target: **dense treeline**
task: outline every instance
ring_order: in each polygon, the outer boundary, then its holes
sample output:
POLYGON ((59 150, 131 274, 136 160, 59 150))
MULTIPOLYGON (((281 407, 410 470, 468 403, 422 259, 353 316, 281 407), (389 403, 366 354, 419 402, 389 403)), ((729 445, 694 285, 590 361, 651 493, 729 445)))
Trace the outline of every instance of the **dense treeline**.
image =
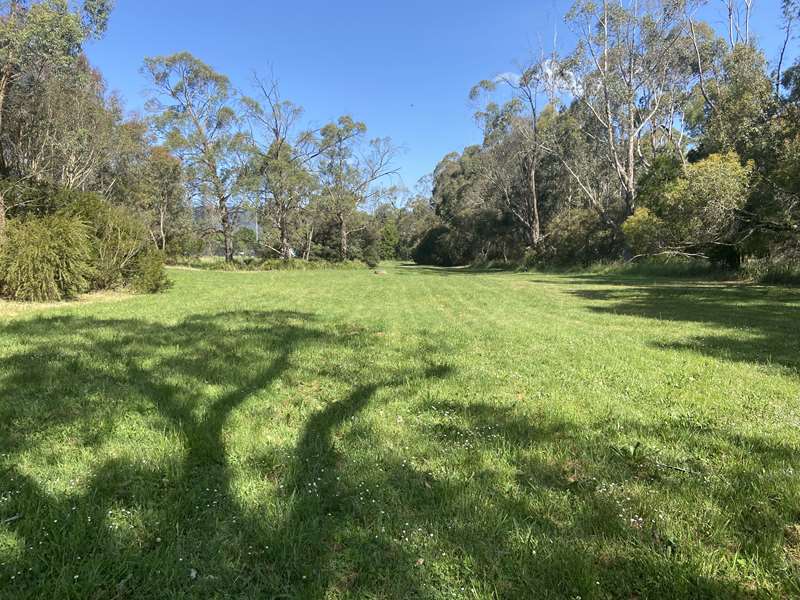
POLYGON ((772 67, 750 33, 752 2, 725 2, 728 27, 724 37, 693 16, 701 2, 674 0, 635 2, 577 0, 565 19, 579 40, 571 55, 542 55, 520 73, 508 73, 477 84, 470 97, 484 105, 476 115, 484 131, 484 143, 444 157, 434 172, 433 204, 439 223, 428 232, 414 255, 419 262, 447 265, 493 260, 520 261, 539 266, 558 266, 643 257, 698 257, 728 267, 795 269, 800 262, 800 64, 786 65, 788 55, 796 54, 796 25, 800 19, 800 4, 794 0, 782 2, 783 37, 772 67))
POLYGON ((283 97, 276 79, 255 77, 243 90, 190 53, 145 58, 142 73, 152 93, 144 115, 129 114, 85 57, 83 45, 103 35, 112 8, 110 0, 6 0, 0 3, 0 293, 20 299, 57 299, 90 289, 128 286, 154 292, 165 284, 159 261, 215 253, 231 265, 238 254, 257 260, 345 261, 413 258, 419 262, 448 266, 497 260, 539 267, 557 267, 645 257, 694 257, 754 273, 797 270, 800 263, 800 63, 795 62, 800 2, 784 0, 780 17, 784 34, 771 63, 750 34, 751 2, 726 1, 728 25, 723 35, 695 17, 700 0, 577 1, 565 19, 579 39, 573 53, 542 55, 519 72, 480 82, 472 91, 484 142, 444 157, 420 192, 413 195, 395 185, 397 149, 388 138, 370 138, 365 124, 347 115, 320 127, 305 122, 302 108, 283 97), (117 273, 109 277, 108 255, 118 258, 117 273), (126 240, 120 249, 101 248, 113 239, 126 240), (46 256, 48 270, 30 263, 46 256))
POLYGON ((144 115, 127 114, 120 99, 106 88, 101 74, 85 59, 84 44, 103 35, 112 9, 112 0, 6 0, 0 3, 0 293, 17 299, 48 300, 64 298, 86 290, 136 285, 148 292, 161 288, 166 280, 158 272, 158 259, 217 253, 231 263, 237 254, 269 258, 341 261, 408 257, 435 217, 428 203, 393 186, 395 148, 389 139, 369 139, 366 125, 346 115, 320 128, 302 124, 302 108, 281 97, 277 81, 255 79, 247 92, 240 91, 224 76, 188 53, 145 59, 142 72, 153 91, 144 115), (112 239, 126 238, 122 248, 100 250, 97 239, 112 239), (108 269, 108 251, 119 260, 115 276, 97 275, 108 269), (95 207, 90 212, 79 209, 88 203, 95 207))

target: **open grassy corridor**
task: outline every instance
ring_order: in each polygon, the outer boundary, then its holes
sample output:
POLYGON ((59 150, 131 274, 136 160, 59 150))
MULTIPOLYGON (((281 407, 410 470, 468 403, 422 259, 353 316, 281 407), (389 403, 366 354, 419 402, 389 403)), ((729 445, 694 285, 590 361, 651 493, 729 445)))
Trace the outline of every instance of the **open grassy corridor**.
POLYGON ((800 595, 800 291, 705 283, 520 274, 482 274, 396 266, 382 277, 367 271, 238 273, 171 270, 175 285, 168 293, 22 311, 0 303, 0 598, 558 598, 791 597, 800 595))

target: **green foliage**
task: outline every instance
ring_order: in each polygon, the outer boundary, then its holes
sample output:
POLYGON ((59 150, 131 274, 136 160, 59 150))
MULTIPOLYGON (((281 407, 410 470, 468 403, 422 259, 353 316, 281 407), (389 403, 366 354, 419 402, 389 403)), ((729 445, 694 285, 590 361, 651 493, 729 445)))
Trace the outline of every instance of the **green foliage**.
POLYGON ((156 250, 150 249, 140 253, 135 260, 135 265, 133 269, 130 284, 133 291, 142 294, 149 294, 161 292, 167 289, 171 284, 165 270, 165 262, 163 253, 156 250))
POLYGON ((397 224, 394 220, 390 220, 385 223, 380 232, 379 253, 382 260, 393 260, 398 258, 400 244, 400 233, 397 224))
POLYGON ((12 213, 24 216, 16 221, 4 250, 7 259, 16 261, 14 268, 10 266, 0 276, 4 282, 5 294, 14 298, 32 300, 56 300, 71 297, 81 291, 108 289, 130 286, 140 292, 159 291, 166 283, 162 254, 153 251, 153 243, 145 225, 138 215, 123 207, 111 204, 99 195, 43 185, 29 185, 14 187, 12 213), (32 274, 36 269, 30 262, 41 256, 41 279, 27 288, 25 281, 34 281, 32 274), (53 235, 45 234, 52 227, 53 235), (12 251, 12 245, 20 246, 12 251))
POLYGON ((60 208, 65 205, 64 199, 66 195, 63 189, 48 183, 22 181, 11 178, 0 180, 0 193, 4 197, 7 213, 10 218, 23 218, 27 216, 41 216, 53 213, 60 208))
POLYGON ((664 236, 667 232, 667 227, 663 220, 648 208, 643 206, 636 209, 633 215, 628 218, 623 225, 623 232, 627 242, 633 251, 639 255, 657 254, 664 248, 664 236))
POLYGON ((109 18, 116 0, 83 0, 82 13, 82 22, 85 34, 89 37, 97 38, 103 36, 107 28, 109 18))
POLYGON ((794 103, 800 102, 800 59, 794 65, 785 71, 782 77, 782 86, 788 90, 787 100, 794 103))
POLYGON ((651 206, 641 206, 623 225, 623 230, 630 247, 638 254, 674 253, 679 254, 709 253, 711 246, 722 244, 732 245, 735 241, 733 237, 737 226, 737 214, 745 205, 748 199, 753 168, 751 164, 743 165, 737 153, 730 152, 725 154, 714 154, 696 163, 688 165, 682 175, 675 179, 661 184, 663 190, 660 194, 653 192, 643 199, 651 206))
MULTIPOLYGON (((723 57, 720 76, 713 86, 709 85, 707 89, 714 106, 712 111, 705 110, 699 113, 695 127, 701 134, 701 146, 696 154, 723 153, 734 151, 746 159, 756 158, 769 151, 769 125, 776 103, 773 83, 767 71, 767 63, 763 52, 753 45, 739 44, 723 57)), ((705 106, 705 99, 698 95, 697 102, 705 106)))
POLYGON ((638 183, 638 205, 656 210, 660 207, 667 188, 683 174, 683 165, 677 158, 671 155, 659 155, 653 162, 649 170, 642 174, 638 183))
POLYGON ((378 266, 382 258, 380 249, 378 243, 372 243, 367 246, 364 250, 363 255, 363 260, 369 268, 373 268, 378 266))
POLYGON ((248 255, 254 254, 258 247, 257 237, 255 231, 247 227, 241 227, 234 235, 234 248, 237 253, 242 253, 248 255))
POLYGON ((79 218, 62 215, 50 215, 42 217, 10 222, 6 233, 7 237, 0 247, 0 291, 12 300, 41 302, 56 301, 73 297, 79 293, 87 290, 92 271, 90 264, 90 230, 79 218))
POLYGON ((663 211, 673 219, 677 234, 687 239, 696 239, 701 243, 706 240, 712 241, 725 237, 731 230, 734 225, 735 213, 747 202, 752 165, 742 165, 740 158, 736 153, 731 152, 726 154, 714 154, 703 160, 688 166, 685 173, 668 189, 664 199, 663 211))
POLYGON ((588 265, 620 254, 622 244, 619 236, 594 209, 568 209, 554 216, 551 226, 552 233, 541 252, 542 260, 546 263, 558 266, 588 265))
POLYGON ((439 226, 431 229, 421 239, 412 254, 412 258, 417 264, 439 266, 452 266, 460 263, 460 255, 454 247, 452 231, 447 227, 443 226, 439 226))
POLYGON ((72 65, 79 53, 87 32, 83 27, 80 13, 67 10, 67 2, 63 1, 42 0, 30 2, 4 2, 6 6, 0 5, 0 61, 4 66, 13 64, 13 69, 29 69, 46 62, 51 68, 62 69, 72 65))
POLYGON ((179 257, 197 256, 202 254, 207 241, 195 228, 191 222, 190 223, 174 231, 172 236, 167 239, 165 254, 168 263, 175 260, 179 257))
POLYGON ((79 218, 90 226, 91 238, 92 288, 97 289, 109 289, 123 286, 129 283, 137 273, 139 264, 136 260, 153 245, 146 228, 137 216, 123 207, 111 205, 100 196, 93 194, 81 194, 69 205, 62 210, 65 214, 79 218))

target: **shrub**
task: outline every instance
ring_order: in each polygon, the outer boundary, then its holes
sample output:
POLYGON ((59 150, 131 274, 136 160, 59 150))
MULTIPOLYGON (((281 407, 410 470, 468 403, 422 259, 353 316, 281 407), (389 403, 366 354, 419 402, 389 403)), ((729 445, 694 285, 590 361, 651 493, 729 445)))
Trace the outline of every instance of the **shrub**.
POLYGON ((64 190, 50 184, 10 179, 3 179, 0 183, 0 191, 5 199, 8 216, 12 218, 24 218, 30 216, 42 216, 53 213, 64 205, 65 199, 64 190))
POLYGON ((596 211, 589 209, 569 209, 555 215, 550 225, 551 234, 547 241, 547 245, 541 252, 541 262, 550 266, 587 265, 622 254, 622 240, 602 219, 596 211))
POLYGON ((415 263, 424 265, 445 266, 452 266, 463 263, 460 250, 452 232, 448 227, 443 226, 439 226, 431 229, 423 236, 411 255, 415 263))
POLYGON ((364 251, 363 256, 363 260, 369 268, 374 268, 378 266, 381 260, 381 255, 379 247, 375 244, 370 244, 364 251))
POLYGON ((640 254, 701 252, 718 262, 731 265, 736 263, 736 257, 719 251, 718 246, 730 244, 737 225, 737 213, 746 203, 750 189, 751 164, 742 165, 739 156, 733 153, 711 155, 707 158, 687 166, 683 174, 671 181, 665 182, 660 186, 660 193, 651 190, 641 201, 649 205, 640 207, 623 225, 625 235, 631 247, 640 254), (712 250, 717 250, 712 258, 712 250))
POLYGON ((790 285, 800 285, 800 261, 784 260, 774 257, 765 257, 761 258, 749 258, 743 262, 741 270, 741 275, 744 279, 763 284, 790 285))
POLYGON ((152 246, 146 227, 133 213, 122 207, 112 205, 99 196, 92 194, 82 194, 61 211, 65 214, 78 217, 90 225, 91 237, 92 288, 97 289, 106 289, 123 286, 131 282, 137 273, 139 255, 147 251, 152 246))
POLYGON ((137 257, 133 275, 131 281, 131 287, 135 292, 144 294, 161 292, 168 288, 171 284, 166 274, 164 266, 164 257, 161 252, 154 250, 149 250, 142 253, 137 257))
POLYGON ((633 252, 638 255, 653 254, 657 253, 663 246, 663 237, 666 225, 659 217, 646 207, 639 207, 625 222, 622 227, 626 239, 633 252))
POLYGON ((12 221, 7 228, 7 237, 0 250, 0 278, 3 293, 11 299, 21 301, 56 301, 71 297, 87 289, 92 270, 89 263, 90 253, 90 243, 89 228, 80 219, 63 215, 51 215, 22 221, 12 221))
MULTIPOLYGON (((383 260, 394 260, 398 258, 400 245, 400 233, 396 223, 390 220, 386 222, 380 232, 379 253, 379 258, 383 260)), ((365 254, 365 259, 367 258, 365 254)))

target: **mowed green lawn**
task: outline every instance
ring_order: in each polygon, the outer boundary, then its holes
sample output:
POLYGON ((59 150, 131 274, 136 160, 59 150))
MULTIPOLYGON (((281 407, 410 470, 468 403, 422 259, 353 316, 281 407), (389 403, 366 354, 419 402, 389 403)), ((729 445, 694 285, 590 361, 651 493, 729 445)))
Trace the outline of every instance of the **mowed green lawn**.
POLYGON ((173 270, 174 288, 160 296, 106 297, 71 305, 32 309, 0 304, 0 598, 666 598, 797 597, 800 593, 800 291, 697 282, 459 271, 392 266, 384 276, 365 271, 234 273, 173 270))

